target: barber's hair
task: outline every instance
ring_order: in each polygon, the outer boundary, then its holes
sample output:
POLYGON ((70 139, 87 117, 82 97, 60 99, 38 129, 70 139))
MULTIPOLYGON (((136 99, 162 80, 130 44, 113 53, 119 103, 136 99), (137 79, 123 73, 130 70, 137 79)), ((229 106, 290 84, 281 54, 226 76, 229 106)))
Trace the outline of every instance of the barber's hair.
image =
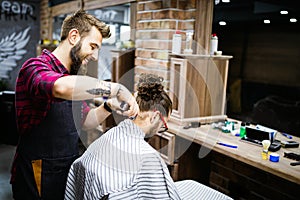
POLYGON ((140 75, 139 81, 137 85, 137 95, 136 100, 139 106, 141 112, 142 111, 152 111, 156 110, 161 112, 163 116, 167 116, 171 113, 172 109, 172 102, 170 98, 166 92, 165 92, 163 84, 162 86, 163 78, 153 74, 146 74, 144 73, 140 75))
POLYGON ((111 35, 109 26, 94 16, 85 12, 84 10, 80 9, 72 15, 66 17, 63 22, 61 30, 61 41, 65 40, 68 36, 70 30, 75 29, 77 29, 82 37, 86 36, 90 31, 93 26, 95 26, 101 33, 103 38, 109 38, 111 35))

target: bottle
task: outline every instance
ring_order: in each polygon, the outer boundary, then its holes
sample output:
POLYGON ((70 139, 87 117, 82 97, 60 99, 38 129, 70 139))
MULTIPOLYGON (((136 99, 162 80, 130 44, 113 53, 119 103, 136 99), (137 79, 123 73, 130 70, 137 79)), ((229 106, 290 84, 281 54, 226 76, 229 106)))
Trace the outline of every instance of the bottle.
POLYGON ((246 126, 245 122, 241 122, 240 131, 240 138, 244 138, 246 134, 246 126))
POLYGON ((192 48, 192 44, 193 32, 187 32, 186 35, 186 48, 184 50, 184 54, 192 54, 193 52, 192 48))
POLYGON ((215 53, 216 51, 217 53, 218 47, 218 38, 216 34, 214 34, 216 33, 212 34, 210 42, 210 55, 214 55, 215 53))
POLYGON ((181 47, 182 37, 180 33, 181 32, 177 30, 175 33, 174 35, 173 33, 172 44, 172 53, 176 54, 180 54, 181 52, 181 47))

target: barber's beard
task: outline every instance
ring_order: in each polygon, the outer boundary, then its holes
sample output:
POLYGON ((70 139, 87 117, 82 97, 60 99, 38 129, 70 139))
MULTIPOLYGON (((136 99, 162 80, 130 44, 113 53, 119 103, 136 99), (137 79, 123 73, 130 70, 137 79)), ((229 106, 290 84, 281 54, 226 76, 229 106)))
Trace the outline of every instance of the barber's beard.
POLYGON ((84 61, 84 57, 81 53, 81 49, 82 45, 81 41, 79 42, 73 47, 72 48, 70 52, 71 62, 72 60, 71 64, 71 68, 70 73, 72 75, 77 75, 81 67, 82 63, 83 59, 84 61))

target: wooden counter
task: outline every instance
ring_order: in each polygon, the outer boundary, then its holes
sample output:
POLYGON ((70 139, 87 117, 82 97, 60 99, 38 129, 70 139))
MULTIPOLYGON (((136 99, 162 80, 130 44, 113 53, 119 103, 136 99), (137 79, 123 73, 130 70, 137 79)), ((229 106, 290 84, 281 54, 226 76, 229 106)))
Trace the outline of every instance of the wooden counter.
MULTIPOLYGON (((268 160, 263 160, 261 156, 262 147, 240 141, 239 137, 231 135, 230 133, 223 133, 222 131, 212 128, 211 125, 204 125, 198 128, 183 129, 183 127, 173 123, 168 123, 169 128, 169 132, 179 136, 188 140, 206 147, 212 150, 226 155, 240 161, 283 178, 292 182, 294 182, 300 185, 300 166, 291 166, 290 163, 295 161, 284 157, 284 152, 292 152, 300 154, 300 148, 282 148, 276 152, 280 155, 280 159, 278 163, 275 163, 268 160), (237 145, 239 148, 231 148, 223 146, 216 144, 217 141, 219 141, 230 144, 237 145)), ((276 134, 276 139, 281 140, 289 140, 280 134, 276 134)), ((294 136, 292 140, 296 141, 300 143, 300 138, 294 136)))
MULTIPOLYGON (((240 138, 213 128, 209 125, 203 125, 198 128, 183 129, 183 127, 173 122, 168 122, 169 134, 174 134, 171 141, 164 143, 166 139, 163 134, 159 138, 164 138, 163 142, 158 142, 155 144, 166 144, 173 147, 173 152, 169 150, 164 153, 168 159, 171 158, 176 161, 177 169, 176 176, 177 180, 192 179, 207 185, 224 193, 235 199, 270 199, 274 200, 291 199, 296 200, 300 195, 300 165, 291 167, 290 163, 297 161, 284 157, 284 152, 291 152, 300 154, 300 148, 282 148, 277 152, 280 156, 279 162, 272 162, 268 160, 263 160, 261 155, 262 147, 240 141, 240 138), (217 141, 238 146, 238 148, 232 148, 216 144, 217 141)), ((280 134, 277 134, 275 139, 286 141, 289 140, 280 134)), ((294 140, 300 143, 300 138, 292 136, 294 140)), ((160 149, 161 154, 162 146, 154 145, 156 149, 160 149)), ((171 175, 175 172, 171 170, 171 175)), ((228 119, 230 122, 235 120, 228 119)))

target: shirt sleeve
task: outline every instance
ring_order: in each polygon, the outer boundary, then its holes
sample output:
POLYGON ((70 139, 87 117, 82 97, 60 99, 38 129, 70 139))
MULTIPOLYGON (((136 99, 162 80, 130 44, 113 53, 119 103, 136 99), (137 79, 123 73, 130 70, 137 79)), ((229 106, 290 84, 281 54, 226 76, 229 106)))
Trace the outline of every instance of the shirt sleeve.
POLYGON ((47 64, 42 62, 39 60, 33 60, 32 62, 28 63, 22 68, 22 72, 24 75, 24 79, 30 95, 35 97, 36 98, 54 98, 52 91, 55 81, 61 77, 69 75, 62 73, 53 71, 47 64))

